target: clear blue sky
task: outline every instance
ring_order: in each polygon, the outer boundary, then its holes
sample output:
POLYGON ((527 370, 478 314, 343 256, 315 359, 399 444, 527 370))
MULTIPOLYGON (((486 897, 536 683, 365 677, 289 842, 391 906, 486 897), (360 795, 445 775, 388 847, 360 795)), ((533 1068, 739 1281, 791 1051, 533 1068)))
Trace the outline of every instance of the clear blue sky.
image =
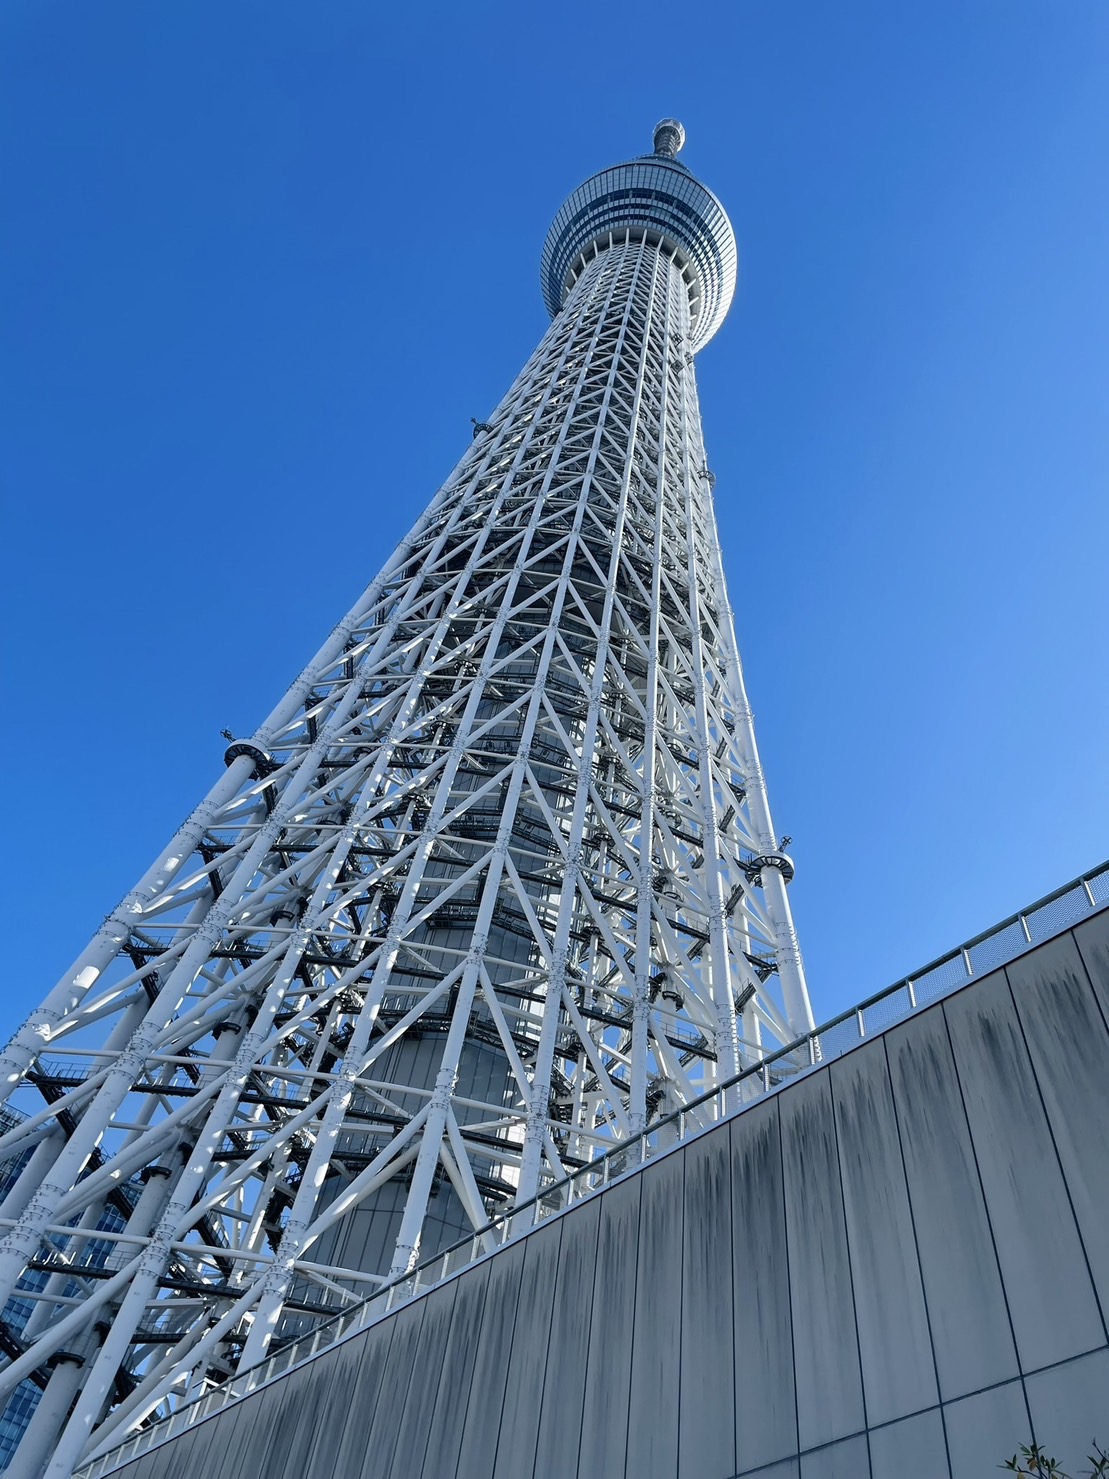
POLYGON ((563 196, 593 170, 647 149, 657 117, 679 115, 690 134, 684 159, 725 201, 741 243, 740 287, 730 319, 698 363, 725 555, 777 824, 795 837, 794 904, 819 1021, 1109 855, 1107 264, 1109 257, 1109 7, 1103 0, 615 2, 575 8, 489 3, 407 5, 6 0, 0 15, 0 126, 4 153, 2 459, 6 509, 5 954, 2 1034, 41 995, 223 766, 221 727, 251 731, 440 484, 545 327, 537 276, 542 237, 563 196))

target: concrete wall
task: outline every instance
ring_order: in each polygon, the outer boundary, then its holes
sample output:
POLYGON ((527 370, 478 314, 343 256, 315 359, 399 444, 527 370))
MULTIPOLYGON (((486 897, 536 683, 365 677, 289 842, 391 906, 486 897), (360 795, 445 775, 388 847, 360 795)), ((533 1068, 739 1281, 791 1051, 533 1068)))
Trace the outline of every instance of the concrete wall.
POLYGON ((993 1479, 1000 1459, 1033 1436, 1076 1467, 1096 1435, 1109 1446, 1109 912, 1105 910, 630 1176, 352 1338, 123 1468, 126 1479, 538 1479, 721 1479, 993 1479))

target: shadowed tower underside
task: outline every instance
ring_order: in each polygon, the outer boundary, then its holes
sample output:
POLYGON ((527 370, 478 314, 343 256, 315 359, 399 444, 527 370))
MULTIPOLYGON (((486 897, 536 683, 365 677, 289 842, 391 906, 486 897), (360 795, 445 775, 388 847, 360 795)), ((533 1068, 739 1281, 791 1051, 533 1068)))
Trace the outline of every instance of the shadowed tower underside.
POLYGON ((594 175, 560 209, 543 252, 543 288, 554 319, 544 339, 410 534, 257 733, 230 745, 219 781, 2 1055, 10 1109, 0 1146, 9 1194, 3 1204, 4 1392, 43 1393, 11 1472, 57 1479, 131 1427, 216 1383, 544 1188, 814 1025, 785 889, 794 871, 773 830, 726 594, 697 400, 693 354, 720 326, 735 286, 736 244, 721 205, 675 158, 685 134, 669 119, 657 128, 654 154, 594 175))

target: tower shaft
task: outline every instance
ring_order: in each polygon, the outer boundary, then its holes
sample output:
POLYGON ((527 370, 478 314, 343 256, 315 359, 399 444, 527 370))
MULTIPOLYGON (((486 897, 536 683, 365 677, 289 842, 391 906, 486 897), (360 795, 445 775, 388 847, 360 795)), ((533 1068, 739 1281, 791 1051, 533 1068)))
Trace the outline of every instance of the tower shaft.
POLYGON ((564 300, 541 344, 411 533, 256 735, 228 746, 226 773, 2 1058, 14 1111, 0 1155, 15 1170, 0 1266, 10 1334, 6 1392, 62 1351, 72 1353, 52 1477, 141 1421, 246 1365, 547 1186, 813 1025, 786 892, 793 867, 777 847, 727 600, 697 400, 693 354, 715 309, 706 267, 663 227, 631 221, 603 227, 566 259, 564 300))

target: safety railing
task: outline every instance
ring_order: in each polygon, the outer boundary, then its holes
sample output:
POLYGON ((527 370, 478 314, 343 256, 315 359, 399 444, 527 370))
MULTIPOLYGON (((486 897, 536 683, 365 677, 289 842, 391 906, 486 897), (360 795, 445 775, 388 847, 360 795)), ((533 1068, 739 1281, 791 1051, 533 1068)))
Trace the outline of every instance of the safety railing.
POLYGON ((871 1037, 1057 934, 1109 903, 1109 865, 1108 861, 840 1015, 809 1034, 771 1054, 652 1125, 647 1131, 625 1140, 521 1206, 494 1219, 468 1237, 416 1266, 409 1274, 380 1288, 373 1295, 284 1346, 280 1351, 150 1425, 77 1471, 73 1479, 99 1479, 225 1406, 245 1396, 333 1344, 377 1322, 399 1304, 445 1281, 483 1256, 564 1211, 695 1134, 743 1110, 797 1076, 832 1061, 871 1037))

